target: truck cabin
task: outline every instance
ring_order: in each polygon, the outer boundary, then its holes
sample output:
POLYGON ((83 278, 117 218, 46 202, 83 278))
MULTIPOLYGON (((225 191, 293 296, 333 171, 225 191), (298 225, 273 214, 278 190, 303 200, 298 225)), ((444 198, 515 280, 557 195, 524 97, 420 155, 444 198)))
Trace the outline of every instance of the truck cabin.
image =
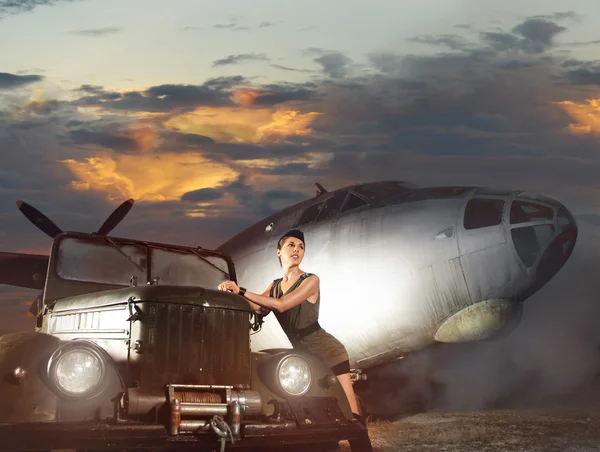
POLYGON ((69 232, 61 234, 55 238, 51 250, 43 298, 43 306, 51 307, 58 300, 62 298, 119 288, 146 285, 165 285, 182 287, 216 289, 220 283, 226 280, 236 280, 234 264, 227 255, 214 251, 191 247, 81 233, 69 232))

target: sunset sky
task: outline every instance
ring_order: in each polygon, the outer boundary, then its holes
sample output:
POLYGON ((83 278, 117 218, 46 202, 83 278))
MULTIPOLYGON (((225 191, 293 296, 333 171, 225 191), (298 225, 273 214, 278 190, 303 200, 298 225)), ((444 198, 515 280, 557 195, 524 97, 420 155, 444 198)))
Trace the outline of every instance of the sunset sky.
MULTIPOLYGON (((0 0, 0 250, 46 254, 51 240, 29 223, 15 207, 17 198, 29 202, 66 230, 95 231, 115 207, 131 196, 137 204, 113 235, 209 247, 216 246, 262 217, 314 195, 316 181, 330 189, 376 180, 405 180, 421 185, 481 185, 543 192, 564 202, 577 216, 583 232, 600 238, 600 32, 597 26, 600 2, 593 0, 560 0, 421 0, 413 3, 390 0, 275 1, 121 0, 0 0)), ((0 332, 31 326, 24 305, 36 292, 0 285, 1 318, 0 332)))

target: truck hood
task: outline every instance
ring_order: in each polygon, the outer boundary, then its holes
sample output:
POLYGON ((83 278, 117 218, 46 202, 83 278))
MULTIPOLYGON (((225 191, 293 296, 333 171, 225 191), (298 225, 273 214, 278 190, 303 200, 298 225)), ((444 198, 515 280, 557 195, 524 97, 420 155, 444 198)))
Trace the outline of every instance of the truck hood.
POLYGON ((95 308, 127 303, 128 301, 165 303, 182 304, 251 312, 250 306, 241 296, 218 290, 205 289, 200 287, 162 286, 144 286, 113 289, 74 296, 61 299, 56 301, 52 309, 53 312, 60 312, 90 308, 95 308))

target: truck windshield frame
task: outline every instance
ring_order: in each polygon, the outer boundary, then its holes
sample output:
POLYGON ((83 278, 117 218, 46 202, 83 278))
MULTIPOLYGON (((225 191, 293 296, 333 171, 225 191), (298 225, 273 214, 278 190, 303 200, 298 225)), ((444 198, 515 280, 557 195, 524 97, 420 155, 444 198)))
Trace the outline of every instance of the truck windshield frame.
POLYGON ((72 233, 68 233, 57 239, 51 265, 54 267, 55 278, 65 281, 128 287, 134 279, 139 284, 147 284, 157 280, 159 285, 168 285, 190 287, 214 287, 226 279, 235 280, 235 271, 231 259, 221 253, 204 249, 109 237, 72 233))

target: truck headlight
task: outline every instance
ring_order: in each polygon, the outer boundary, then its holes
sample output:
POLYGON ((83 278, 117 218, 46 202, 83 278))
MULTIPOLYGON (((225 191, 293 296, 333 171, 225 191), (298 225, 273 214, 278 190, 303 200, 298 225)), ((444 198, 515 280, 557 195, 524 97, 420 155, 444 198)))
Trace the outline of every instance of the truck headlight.
POLYGON ((77 344, 75 341, 60 348, 54 353, 50 359, 48 367, 48 377, 62 395, 77 398, 84 398, 91 397, 97 393, 103 385, 105 378, 105 361, 103 357, 93 345, 84 343, 77 344))
POLYGON ((299 356, 295 355, 289 355, 282 360, 279 364, 277 372, 279 383, 284 391, 289 394, 295 396, 299 396, 305 394, 310 388, 312 380, 312 373, 306 360, 299 356))

